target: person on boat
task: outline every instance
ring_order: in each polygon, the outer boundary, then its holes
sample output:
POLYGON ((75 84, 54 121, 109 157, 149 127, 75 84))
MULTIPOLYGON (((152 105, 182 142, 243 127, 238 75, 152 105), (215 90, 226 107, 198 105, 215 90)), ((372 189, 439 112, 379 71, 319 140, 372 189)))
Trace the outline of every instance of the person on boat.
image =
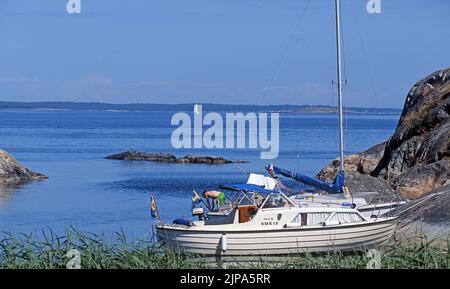
POLYGON ((204 191, 202 194, 202 195, 206 200, 207 205, 209 210, 212 211, 216 210, 215 209, 215 203, 217 203, 217 209, 225 204, 226 197, 224 193, 219 191, 211 190, 209 191, 204 191))

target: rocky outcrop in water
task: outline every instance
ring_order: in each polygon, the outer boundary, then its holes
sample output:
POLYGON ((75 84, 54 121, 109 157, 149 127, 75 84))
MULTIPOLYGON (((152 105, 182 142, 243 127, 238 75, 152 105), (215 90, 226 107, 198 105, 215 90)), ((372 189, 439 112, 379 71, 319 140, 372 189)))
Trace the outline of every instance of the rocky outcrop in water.
MULTIPOLYGON (((415 84, 408 93, 398 125, 392 137, 386 142, 375 146, 364 152, 346 157, 344 163, 348 177, 346 184, 350 189, 368 190, 373 186, 371 182, 377 183, 381 189, 384 185, 387 190, 396 191, 406 198, 411 199, 417 198, 450 183, 450 69, 445 69, 436 72, 415 84)), ((318 173, 317 177, 329 180, 333 179, 339 167, 339 161, 335 160, 318 173)))
POLYGON ((144 161, 148 161, 164 163, 177 163, 200 164, 217 164, 240 163, 246 163, 246 161, 234 161, 228 160, 222 157, 216 156, 207 156, 187 155, 183 157, 179 158, 172 154, 164 153, 149 153, 130 150, 128 151, 111 155, 106 157, 106 159, 121 160, 144 161))
POLYGON ((34 172, 20 164, 17 160, 5 151, 0 149, 0 185, 7 185, 13 183, 22 183, 30 181, 44 179, 48 177, 40 173, 34 172))
POLYGON ((183 163, 204 164, 217 164, 238 163, 248 163, 248 161, 236 160, 237 161, 228 160, 222 157, 216 156, 202 156, 192 155, 188 155, 181 158, 177 159, 177 163, 183 163))
POLYGON ((110 155, 104 158, 107 158, 105 159, 122 160, 145 161, 153 161, 158 162, 171 163, 176 162, 177 159, 175 155, 164 153, 150 153, 142 152, 131 150, 119 153, 110 155))

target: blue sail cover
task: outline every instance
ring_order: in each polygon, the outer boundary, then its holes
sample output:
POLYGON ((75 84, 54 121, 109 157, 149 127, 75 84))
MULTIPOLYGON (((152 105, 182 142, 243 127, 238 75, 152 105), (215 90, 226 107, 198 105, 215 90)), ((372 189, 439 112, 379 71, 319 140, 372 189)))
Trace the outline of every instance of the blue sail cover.
POLYGON ((344 193, 342 189, 344 185, 345 180, 345 176, 344 171, 340 171, 332 184, 305 175, 294 173, 284 169, 276 167, 272 165, 265 165, 270 174, 271 170, 273 173, 282 175, 286 177, 291 178, 297 181, 302 183, 322 190, 327 192, 331 194, 337 194, 344 193))

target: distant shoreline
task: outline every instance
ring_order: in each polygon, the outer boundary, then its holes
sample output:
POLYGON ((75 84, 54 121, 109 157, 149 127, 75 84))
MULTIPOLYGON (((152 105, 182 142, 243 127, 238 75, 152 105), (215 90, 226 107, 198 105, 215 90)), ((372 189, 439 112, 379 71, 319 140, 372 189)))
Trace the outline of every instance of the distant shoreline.
MULTIPOLYGON (((98 111, 121 112, 169 111, 192 111, 195 103, 175 104, 159 104, 141 103, 119 104, 92 102, 14 102, 0 101, 0 110, 24 110, 47 111, 98 111)), ((313 114, 333 114, 337 112, 337 108, 332 106, 324 105, 250 105, 220 104, 206 103, 202 105, 204 111, 235 112, 271 112, 290 113, 313 114)), ((376 108, 354 107, 347 107, 344 112, 351 114, 368 114, 391 115, 399 115, 402 110, 394 108, 376 108)))

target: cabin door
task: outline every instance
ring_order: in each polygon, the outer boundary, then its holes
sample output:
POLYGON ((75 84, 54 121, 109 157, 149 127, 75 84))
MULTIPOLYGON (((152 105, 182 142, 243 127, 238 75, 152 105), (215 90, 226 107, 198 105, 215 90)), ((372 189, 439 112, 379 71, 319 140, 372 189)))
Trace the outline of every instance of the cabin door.
POLYGON ((250 219, 256 212, 258 210, 256 206, 252 205, 247 205, 243 206, 239 206, 238 208, 239 212, 239 223, 244 223, 249 221, 250 219))

